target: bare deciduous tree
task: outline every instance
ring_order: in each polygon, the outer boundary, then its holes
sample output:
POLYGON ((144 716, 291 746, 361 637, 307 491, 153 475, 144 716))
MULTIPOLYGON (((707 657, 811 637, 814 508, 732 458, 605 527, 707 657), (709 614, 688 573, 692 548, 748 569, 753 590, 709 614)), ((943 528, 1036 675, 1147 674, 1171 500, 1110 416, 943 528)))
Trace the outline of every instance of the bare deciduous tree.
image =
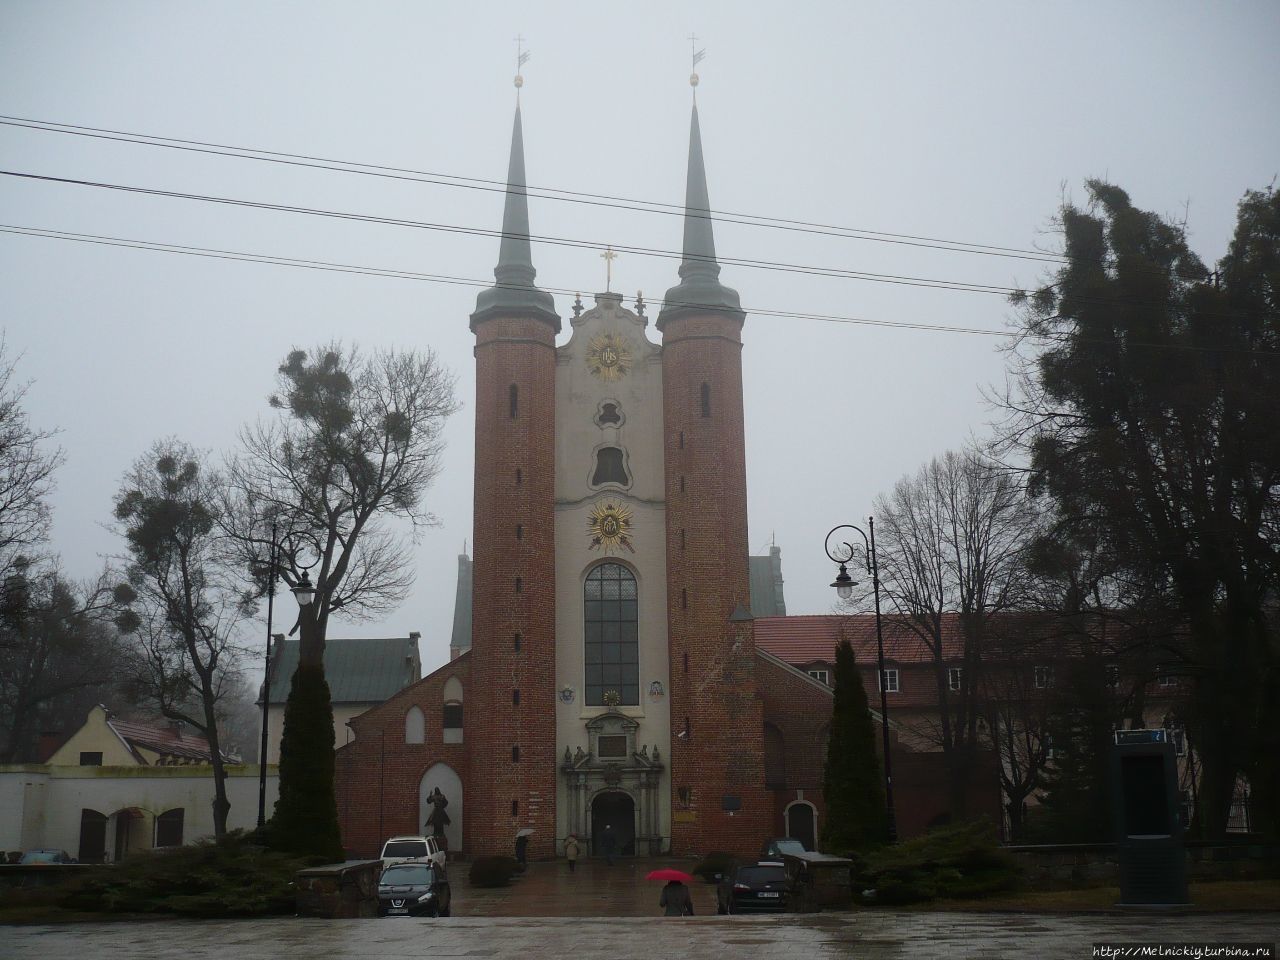
POLYGON ((234 577, 219 525, 222 479, 192 447, 175 439, 158 442, 132 466, 116 498, 115 514, 129 547, 127 579, 136 594, 137 617, 129 687, 134 700, 152 704, 164 717, 186 723, 202 733, 209 745, 215 788, 213 811, 215 836, 224 836, 230 804, 226 792, 225 759, 220 740, 220 704, 240 682, 237 627, 249 614, 246 593, 234 577))
POLYGON ((50 523, 50 512, 47 499, 53 488, 53 474, 64 458, 61 451, 47 447, 55 432, 32 427, 23 405, 28 385, 15 381, 15 364, 7 356, 4 343, 0 338, 0 569, 7 573, 16 557, 45 541, 50 523))
POLYGON ((30 563, 20 558, 5 579, 0 614, 0 763, 34 761, 36 735, 46 730, 64 732, 82 721, 88 708, 113 694, 119 674, 118 636, 113 622, 119 610, 108 573, 93 582, 79 585, 67 581, 53 562, 30 563))
POLYGON ((242 431, 242 451, 230 465, 232 508, 225 513, 245 563, 254 570, 270 571, 274 540, 285 548, 276 554, 275 570, 291 589, 306 576, 313 578, 314 600, 299 610, 299 666, 291 682, 281 739, 280 796, 272 823, 273 840, 280 848, 337 855, 340 851, 333 787, 332 710, 322 665, 327 631, 332 614, 364 615, 396 605, 412 582, 412 568, 402 540, 387 524, 397 519, 415 530, 435 521, 421 500, 440 469, 443 423, 456 408, 454 377, 439 365, 433 353, 379 352, 364 358, 354 349, 332 344, 310 351, 293 351, 279 369, 278 391, 270 400, 279 417, 242 431))
POLYGON ((914 476, 900 479, 889 496, 877 497, 881 581, 890 606, 903 618, 930 653, 939 708, 935 739, 947 757, 953 814, 963 815, 971 757, 980 740, 979 720, 983 713, 979 681, 984 663, 984 645, 994 618, 1018 605, 1027 590, 1022 554, 1038 522, 1016 476, 988 462, 977 450, 967 449, 932 460, 914 476), (945 620, 952 614, 959 620, 960 656, 945 646, 945 620), (949 670, 959 666, 958 684, 949 670))

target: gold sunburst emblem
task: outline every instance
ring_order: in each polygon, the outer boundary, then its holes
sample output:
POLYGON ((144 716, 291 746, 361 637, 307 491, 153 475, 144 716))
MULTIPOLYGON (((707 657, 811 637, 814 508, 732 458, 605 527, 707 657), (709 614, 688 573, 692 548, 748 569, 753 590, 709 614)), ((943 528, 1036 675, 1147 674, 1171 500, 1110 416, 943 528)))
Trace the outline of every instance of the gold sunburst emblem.
POLYGON ((588 342, 586 358, 588 369, 596 377, 606 382, 613 382, 619 380, 630 370, 632 363, 632 355, 630 343, 623 337, 606 332, 593 338, 588 342))
POLYGON ((590 549, 613 549, 621 546, 634 553, 631 531, 633 512, 624 505, 606 501, 601 501, 593 505, 588 521, 588 531, 591 537, 590 549))

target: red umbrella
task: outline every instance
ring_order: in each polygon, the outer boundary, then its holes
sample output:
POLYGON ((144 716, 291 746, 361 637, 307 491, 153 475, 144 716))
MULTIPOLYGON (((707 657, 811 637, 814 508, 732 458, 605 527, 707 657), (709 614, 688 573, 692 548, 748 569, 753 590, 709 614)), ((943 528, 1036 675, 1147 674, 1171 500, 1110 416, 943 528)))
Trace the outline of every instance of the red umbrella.
POLYGON ((691 875, 682 871, 670 868, 665 868, 652 871, 646 876, 646 880, 672 881, 676 881, 684 883, 690 883, 694 880, 691 875))

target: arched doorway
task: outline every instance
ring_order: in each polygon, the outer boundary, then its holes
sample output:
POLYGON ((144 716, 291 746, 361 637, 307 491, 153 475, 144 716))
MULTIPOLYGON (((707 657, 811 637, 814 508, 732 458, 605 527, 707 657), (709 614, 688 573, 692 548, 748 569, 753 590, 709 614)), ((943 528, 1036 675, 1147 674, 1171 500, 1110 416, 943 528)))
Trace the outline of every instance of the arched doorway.
POLYGON ((808 851, 816 850, 815 824, 814 809, 808 802, 798 801, 791 804, 786 811, 786 835, 800 841, 808 851))
POLYGON ((436 763, 425 772, 420 782, 418 824, 424 834, 433 834, 433 829, 427 822, 433 811, 433 806, 427 799, 437 787, 448 802, 444 810, 450 821, 443 829, 448 851, 461 852, 463 848, 463 824, 464 800, 461 780, 455 770, 446 763, 436 763))
POLYGON ((145 829, 145 818, 142 810, 136 807, 118 809, 113 816, 115 822, 113 856, 113 861, 118 862, 126 857, 129 853, 149 848, 149 831, 145 829))
POLYGON ((82 863, 103 863, 106 857, 107 816, 94 810, 82 808, 79 845, 77 859, 82 863))
POLYGON ((616 838, 616 854, 620 856, 635 856, 635 806, 633 798, 626 792, 618 790, 601 791, 593 800, 591 808, 592 852, 594 856, 604 856, 604 850, 599 843, 607 824, 616 838))

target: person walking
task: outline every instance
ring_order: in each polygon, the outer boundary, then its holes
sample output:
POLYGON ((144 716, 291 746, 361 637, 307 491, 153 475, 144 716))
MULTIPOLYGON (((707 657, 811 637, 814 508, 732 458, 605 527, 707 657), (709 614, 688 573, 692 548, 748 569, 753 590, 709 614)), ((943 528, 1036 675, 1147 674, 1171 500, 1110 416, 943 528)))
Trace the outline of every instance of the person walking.
POLYGON ((605 824, 600 839, 600 847, 606 858, 607 865, 612 866, 617 845, 617 835, 613 832, 611 824, 605 824))
POLYGON ((569 872, 573 873, 575 871, 576 861, 579 855, 579 843, 575 834, 569 834, 565 841, 564 848, 566 858, 568 863, 569 872))
POLYGON ((694 914, 691 895, 689 890, 682 881, 672 880, 665 885, 661 894, 659 904, 664 910, 664 916, 690 916, 694 914))

